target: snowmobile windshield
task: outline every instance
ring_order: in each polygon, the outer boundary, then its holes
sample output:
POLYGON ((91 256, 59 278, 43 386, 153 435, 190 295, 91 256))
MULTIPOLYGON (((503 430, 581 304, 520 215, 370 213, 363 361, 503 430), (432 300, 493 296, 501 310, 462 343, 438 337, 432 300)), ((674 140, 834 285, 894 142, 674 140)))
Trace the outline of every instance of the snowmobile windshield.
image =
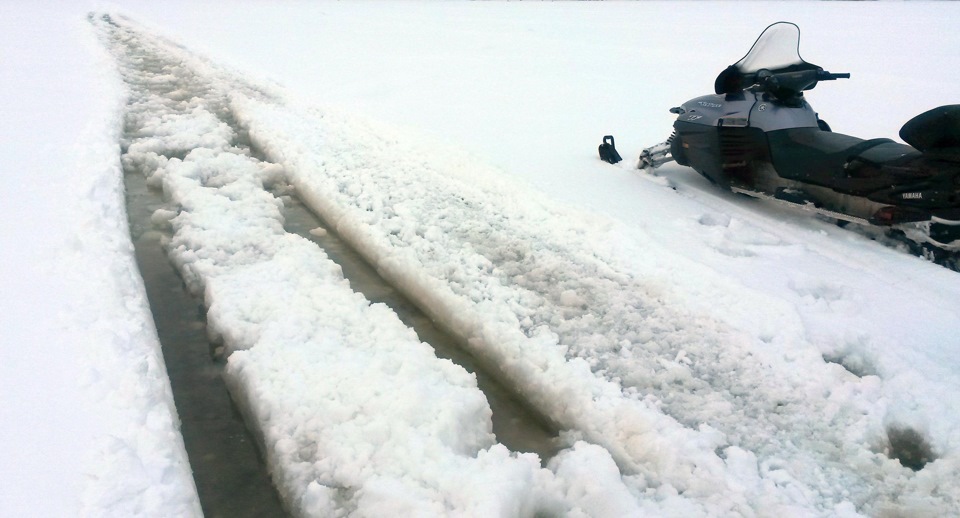
POLYGON ((797 25, 787 22, 778 22, 766 28, 745 56, 734 65, 742 74, 749 74, 764 69, 773 71, 807 63, 799 55, 800 30, 797 25))
POLYGON ((808 63, 801 58, 799 52, 800 31, 798 26, 789 22, 778 22, 767 27, 753 45, 748 53, 740 60, 723 71, 717 78, 714 88, 717 94, 734 94, 753 84, 759 71, 766 70, 774 73, 821 69, 818 66, 808 63))

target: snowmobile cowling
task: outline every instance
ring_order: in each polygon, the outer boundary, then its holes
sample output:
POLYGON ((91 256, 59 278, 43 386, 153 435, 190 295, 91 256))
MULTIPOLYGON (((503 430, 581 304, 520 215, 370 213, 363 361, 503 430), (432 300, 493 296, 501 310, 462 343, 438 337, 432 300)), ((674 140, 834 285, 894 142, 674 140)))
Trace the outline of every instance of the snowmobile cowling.
POLYGON ((844 221, 890 229, 929 249, 953 252, 960 251, 960 104, 943 106, 922 113, 904 124, 899 135, 906 145, 886 138, 864 139, 832 132, 803 95, 821 82, 850 78, 850 73, 832 73, 804 60, 799 53, 800 30, 795 24, 780 21, 766 28, 744 57, 721 72, 714 84, 715 94, 698 97, 669 110, 677 115, 670 140, 642 151, 637 167, 649 170, 671 160, 690 167, 719 186, 740 193, 796 205, 844 221))

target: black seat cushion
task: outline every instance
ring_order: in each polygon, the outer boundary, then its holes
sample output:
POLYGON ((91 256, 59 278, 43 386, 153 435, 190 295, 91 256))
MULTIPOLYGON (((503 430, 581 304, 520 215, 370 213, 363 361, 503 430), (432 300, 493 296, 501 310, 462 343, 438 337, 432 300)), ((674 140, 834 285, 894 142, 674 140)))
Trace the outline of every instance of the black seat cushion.
POLYGON ((946 105, 925 112, 908 121, 900 130, 900 137, 906 142, 921 151, 939 150, 949 148, 960 148, 960 105, 946 105))
POLYGON ((920 155, 914 148, 885 139, 865 140, 842 134, 824 131, 817 128, 794 128, 767 133, 774 165, 780 177, 834 188, 842 192, 855 193, 874 186, 864 184, 865 179, 873 175, 856 174, 858 168, 848 168, 848 163, 873 164, 879 170, 879 165, 905 160, 920 155))

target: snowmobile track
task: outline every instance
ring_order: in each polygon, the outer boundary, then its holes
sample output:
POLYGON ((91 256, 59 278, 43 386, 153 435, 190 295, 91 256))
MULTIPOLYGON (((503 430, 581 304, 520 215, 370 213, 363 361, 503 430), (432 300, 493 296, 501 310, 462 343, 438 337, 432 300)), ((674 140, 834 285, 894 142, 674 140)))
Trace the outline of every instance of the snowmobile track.
MULTIPOLYGON (((690 169, 689 175, 683 181, 685 186, 697 193, 683 192, 684 196, 695 198, 703 203, 719 207, 718 201, 710 201, 711 196, 722 203, 732 200, 736 200, 722 209, 727 213, 748 213, 756 211, 749 205, 752 201, 792 214, 801 214, 824 221, 869 239, 889 248, 904 252, 956 272, 960 272, 960 251, 945 250, 926 243, 920 243, 907 237, 902 230, 871 225, 865 220, 831 211, 781 200, 769 195, 737 188, 730 190, 723 190, 688 167, 674 164, 665 167, 690 169)), ((669 180, 668 176, 676 176, 680 171, 658 174, 653 170, 641 170, 639 175, 648 180, 650 176, 669 180)))

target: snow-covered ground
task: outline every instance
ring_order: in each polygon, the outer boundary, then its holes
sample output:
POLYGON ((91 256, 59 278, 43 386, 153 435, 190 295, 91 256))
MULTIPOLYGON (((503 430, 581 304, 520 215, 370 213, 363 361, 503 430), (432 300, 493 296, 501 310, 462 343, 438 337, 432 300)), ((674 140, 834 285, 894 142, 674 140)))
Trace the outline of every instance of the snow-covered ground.
POLYGON ((6 3, 0 16, 0 54, 5 71, 0 86, 1 143, 0 166, 7 187, 0 194, 0 253, 4 266, 0 281, 0 451, 4 460, 0 480, 0 513, 4 516, 169 516, 201 513, 180 433, 178 420, 156 334, 134 258, 125 216, 118 140, 126 95, 110 58, 90 30, 85 11, 55 3, 44 5, 6 3))
POLYGON ((715 191, 692 171, 668 165, 655 178, 632 171, 630 157, 669 134, 669 107, 710 90, 715 73, 741 56, 766 24, 785 18, 801 25, 803 57, 832 71, 852 72, 852 80, 822 85, 807 96, 837 131, 865 137, 894 136, 901 122, 930 107, 956 102, 959 6, 949 3, 309 3, 163 4, 126 2, 108 9, 135 19, 129 34, 155 58, 132 54, 86 21, 87 8, 17 4, 0 16, 4 67, 15 72, 2 82, 4 191, 2 360, 4 469, 0 509, 12 515, 195 514, 199 511, 153 329, 126 235, 118 141, 128 144, 125 161, 147 170, 173 201, 155 220, 175 232, 169 249, 188 282, 205 296, 212 328, 231 352, 226 379, 266 446, 273 475, 290 510, 303 515, 408 513, 641 515, 947 515, 960 513, 960 349, 960 276, 822 221, 715 191), (392 281, 563 429, 568 447, 542 469, 533 454, 512 455, 490 434, 488 408, 470 375, 431 354, 389 311, 352 293, 320 250, 281 231, 279 199, 262 190, 263 183, 293 186, 294 192, 392 281), (626 161, 617 168, 597 161, 596 144, 612 132, 626 161), (916 473, 892 459, 913 447, 932 461, 916 473), (128 96, 139 130, 121 135, 128 96), (250 157, 236 139, 246 134, 262 156, 250 157))

